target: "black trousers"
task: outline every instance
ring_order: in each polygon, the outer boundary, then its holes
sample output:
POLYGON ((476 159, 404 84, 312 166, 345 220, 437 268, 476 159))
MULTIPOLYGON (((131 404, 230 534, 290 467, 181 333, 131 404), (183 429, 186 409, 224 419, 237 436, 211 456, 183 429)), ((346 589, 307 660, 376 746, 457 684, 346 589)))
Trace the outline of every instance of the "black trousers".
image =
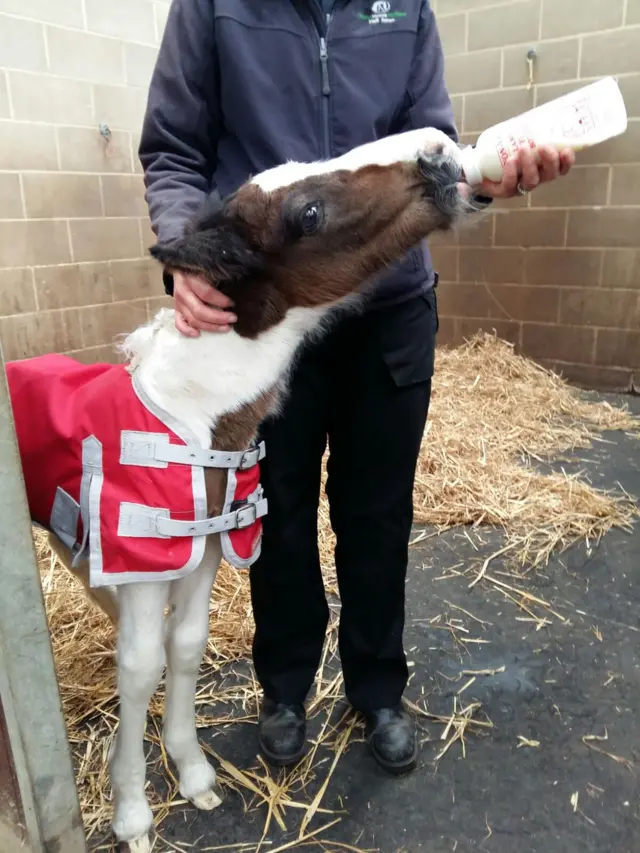
POLYGON ((262 555, 251 570, 252 601, 256 624, 253 654, 257 675, 267 698, 291 704, 303 702, 312 684, 321 656, 328 618, 317 544, 317 521, 322 459, 328 439, 329 451, 327 490, 331 520, 337 541, 335 557, 342 605, 339 632, 339 647, 347 697, 355 709, 366 711, 398 704, 406 686, 408 674, 403 646, 405 583, 413 510, 412 495, 416 464, 429 406, 437 320, 435 291, 394 306, 343 319, 318 342, 306 346, 295 365, 282 414, 262 424, 268 454, 262 464, 262 481, 270 508, 265 520, 262 555))

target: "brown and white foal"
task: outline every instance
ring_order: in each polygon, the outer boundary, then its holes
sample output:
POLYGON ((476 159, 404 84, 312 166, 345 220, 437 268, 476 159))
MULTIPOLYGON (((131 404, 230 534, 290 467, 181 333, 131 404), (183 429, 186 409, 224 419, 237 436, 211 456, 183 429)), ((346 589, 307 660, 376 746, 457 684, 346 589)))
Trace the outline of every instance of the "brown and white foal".
MULTIPOLYGON (((231 333, 185 338, 175 330, 173 311, 162 310, 151 323, 134 331, 123 343, 132 374, 149 401, 196 437, 199 448, 238 452, 250 444, 261 420, 276 410, 294 354, 305 337, 321 329, 336 304, 358 299, 364 282, 436 229, 449 229, 461 215, 471 210, 466 186, 459 183, 458 148, 442 133, 426 128, 365 145, 336 160, 307 164, 290 163, 258 175, 222 204, 205 212, 177 244, 153 247, 152 254, 168 268, 198 272, 233 299, 238 320, 231 333)), ((149 850, 152 813, 145 795, 144 733, 148 703, 167 665, 167 680, 163 736, 167 751, 177 767, 181 794, 200 809, 212 809, 220 803, 214 789, 216 776, 197 741, 194 710, 196 682, 208 635, 210 595, 221 556, 220 534, 208 535, 202 561, 186 577, 169 581, 140 581, 87 591, 117 622, 119 635, 117 655, 120 723, 110 762, 115 808, 113 827, 116 837, 138 853, 149 850)), ((208 516, 221 515, 227 471, 206 469, 208 516)), ((67 567, 71 568, 71 552, 52 535, 53 545, 67 567)), ((90 588, 88 559, 71 569, 90 588)))

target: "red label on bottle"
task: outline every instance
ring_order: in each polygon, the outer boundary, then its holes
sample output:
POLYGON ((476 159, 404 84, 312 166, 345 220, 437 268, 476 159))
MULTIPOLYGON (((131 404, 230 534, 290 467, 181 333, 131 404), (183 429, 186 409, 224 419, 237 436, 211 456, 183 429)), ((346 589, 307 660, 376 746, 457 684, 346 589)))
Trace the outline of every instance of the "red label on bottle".
POLYGON ((534 140, 526 132, 517 134, 509 133, 503 137, 498 139, 496 149, 500 159, 501 165, 504 167, 509 158, 515 156, 520 148, 529 146, 531 149, 535 149, 536 145, 534 140))

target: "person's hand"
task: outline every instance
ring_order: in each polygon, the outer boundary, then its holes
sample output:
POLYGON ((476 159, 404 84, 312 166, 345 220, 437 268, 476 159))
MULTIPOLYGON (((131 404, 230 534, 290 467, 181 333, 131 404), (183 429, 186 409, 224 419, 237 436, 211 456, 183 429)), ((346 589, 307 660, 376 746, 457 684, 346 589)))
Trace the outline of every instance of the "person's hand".
POLYGON ((526 192, 532 191, 541 184, 547 183, 567 174, 575 163, 575 153, 570 149, 565 149, 559 153, 555 148, 541 145, 538 149, 539 161, 533 150, 527 146, 520 148, 515 156, 509 159, 505 165, 502 180, 495 182, 485 179, 476 191, 480 195, 498 199, 509 199, 521 194, 518 188, 526 192))
POLYGON ((225 295, 211 285, 201 276, 179 272, 174 272, 175 325, 178 331, 187 336, 196 337, 203 331, 224 333, 229 331, 238 318, 228 310, 233 307, 232 301, 225 295))

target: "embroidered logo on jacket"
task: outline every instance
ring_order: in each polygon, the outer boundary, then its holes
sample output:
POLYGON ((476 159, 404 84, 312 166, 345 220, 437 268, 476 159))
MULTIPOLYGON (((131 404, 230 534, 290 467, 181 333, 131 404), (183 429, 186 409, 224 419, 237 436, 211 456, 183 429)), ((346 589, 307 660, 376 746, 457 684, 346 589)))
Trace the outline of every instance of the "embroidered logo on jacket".
POLYGON ((398 20, 407 16, 407 12, 397 11, 392 11, 392 3, 388 0, 375 0, 368 11, 359 15, 362 20, 366 20, 370 25, 385 24, 390 24, 394 23, 398 20))

